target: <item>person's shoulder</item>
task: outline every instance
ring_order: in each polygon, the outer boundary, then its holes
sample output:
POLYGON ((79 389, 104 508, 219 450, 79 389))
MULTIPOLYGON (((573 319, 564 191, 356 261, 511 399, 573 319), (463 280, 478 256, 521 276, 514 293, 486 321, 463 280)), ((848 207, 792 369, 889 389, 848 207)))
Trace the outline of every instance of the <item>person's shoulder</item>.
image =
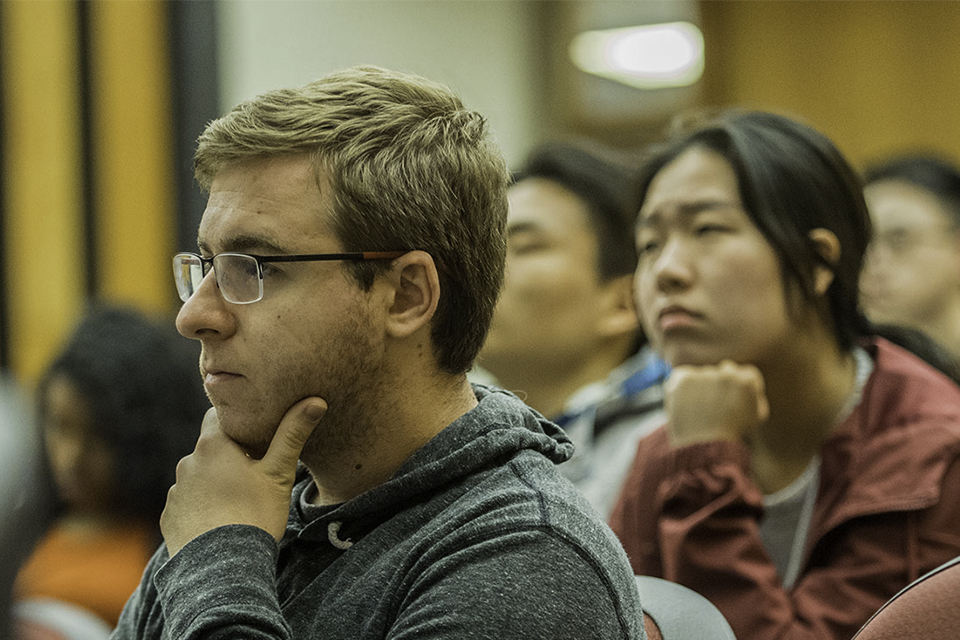
POLYGON ((935 504, 939 499, 943 479, 949 467, 960 455, 960 388, 948 378, 908 351, 879 339, 866 346, 875 366, 857 408, 834 433, 829 442, 821 451, 823 458, 821 468, 826 484, 832 484, 838 474, 850 480, 846 490, 848 505, 885 505, 891 509, 901 509, 903 504, 926 505, 935 504))
POLYGON ((918 356, 881 338, 877 338, 867 347, 874 361, 874 368, 866 394, 866 399, 872 407, 871 413, 882 422, 902 423, 932 420, 953 423, 960 429, 960 386, 918 356))
MULTIPOLYGON (((485 488, 488 507, 478 510, 465 528, 458 528, 460 534, 469 536, 473 543, 483 540, 484 547, 492 548, 501 545, 536 561, 537 568, 531 570, 548 577, 551 582, 564 588, 581 588, 590 584, 591 595, 572 599, 582 603, 589 600, 596 607, 612 607, 620 621, 622 637, 633 637, 640 619, 638 594, 628 559, 617 537, 579 490, 541 458, 521 454, 510 461, 497 474, 502 476, 499 486, 485 488)), ((598 609, 588 615, 600 614, 598 609)))
POLYGON ((533 451, 521 451, 494 471, 462 498, 463 502, 459 508, 468 513, 473 526, 487 527, 492 531, 528 529, 567 540, 570 544, 587 549, 589 554, 610 554, 619 544, 601 517, 574 485, 560 474, 555 464, 533 451))
POLYGON ((894 343, 882 337, 874 337, 864 345, 868 352, 874 360, 876 373, 926 381, 935 381, 939 384, 952 384, 956 387, 956 382, 918 354, 903 346, 894 343))

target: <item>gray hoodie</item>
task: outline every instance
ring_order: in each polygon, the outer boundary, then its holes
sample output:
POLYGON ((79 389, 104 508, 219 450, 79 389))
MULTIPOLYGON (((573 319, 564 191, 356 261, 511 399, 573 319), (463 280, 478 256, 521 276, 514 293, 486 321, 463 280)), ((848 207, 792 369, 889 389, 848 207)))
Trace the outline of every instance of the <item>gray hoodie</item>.
POLYGON ((404 463, 391 480, 345 503, 331 507, 310 506, 304 494, 313 484, 303 469, 293 492, 287 532, 279 546, 265 530, 236 524, 212 530, 191 541, 171 560, 162 546, 148 565, 141 585, 126 606, 113 638, 186 638, 451 639, 645 639, 638 594, 627 558, 615 536, 554 465, 571 457, 573 447, 566 435, 510 394, 477 385, 475 391, 480 404, 441 432, 404 463))

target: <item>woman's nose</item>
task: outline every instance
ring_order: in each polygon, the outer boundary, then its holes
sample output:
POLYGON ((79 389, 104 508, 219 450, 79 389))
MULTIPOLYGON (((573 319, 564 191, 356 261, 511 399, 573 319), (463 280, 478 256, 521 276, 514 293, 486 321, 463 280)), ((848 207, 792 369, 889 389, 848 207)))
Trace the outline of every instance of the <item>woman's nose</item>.
POLYGON ((662 290, 670 290, 688 285, 692 277, 693 272, 690 253, 684 242, 678 239, 672 239, 665 242, 654 264, 654 273, 657 285, 662 290))

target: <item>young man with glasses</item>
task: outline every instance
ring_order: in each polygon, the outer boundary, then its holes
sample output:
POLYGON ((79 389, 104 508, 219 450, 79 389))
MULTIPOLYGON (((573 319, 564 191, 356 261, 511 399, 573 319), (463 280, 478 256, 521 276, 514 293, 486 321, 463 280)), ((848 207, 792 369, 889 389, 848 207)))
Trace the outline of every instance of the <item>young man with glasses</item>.
POLYGON ((199 140, 195 172, 210 196, 198 233, 199 254, 180 254, 174 258, 175 280, 184 303, 176 323, 181 333, 202 343, 201 371, 213 408, 207 414, 195 452, 181 462, 160 524, 165 540, 124 612, 114 638, 617 638, 643 638, 639 600, 626 556, 609 530, 553 466, 570 457, 572 446, 562 432, 507 393, 469 384, 466 377, 487 330, 503 277, 507 171, 480 115, 467 110, 449 90, 416 77, 373 68, 354 68, 297 89, 272 91, 241 105, 209 126, 199 140))

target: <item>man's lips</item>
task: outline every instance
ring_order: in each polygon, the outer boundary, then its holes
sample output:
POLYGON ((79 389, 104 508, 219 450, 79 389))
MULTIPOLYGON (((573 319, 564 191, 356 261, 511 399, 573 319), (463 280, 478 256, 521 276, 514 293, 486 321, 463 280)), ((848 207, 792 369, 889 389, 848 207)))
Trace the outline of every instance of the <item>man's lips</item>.
POLYGON ((240 374, 214 367, 209 368, 203 367, 202 372, 205 385, 218 384, 243 377, 240 374))

